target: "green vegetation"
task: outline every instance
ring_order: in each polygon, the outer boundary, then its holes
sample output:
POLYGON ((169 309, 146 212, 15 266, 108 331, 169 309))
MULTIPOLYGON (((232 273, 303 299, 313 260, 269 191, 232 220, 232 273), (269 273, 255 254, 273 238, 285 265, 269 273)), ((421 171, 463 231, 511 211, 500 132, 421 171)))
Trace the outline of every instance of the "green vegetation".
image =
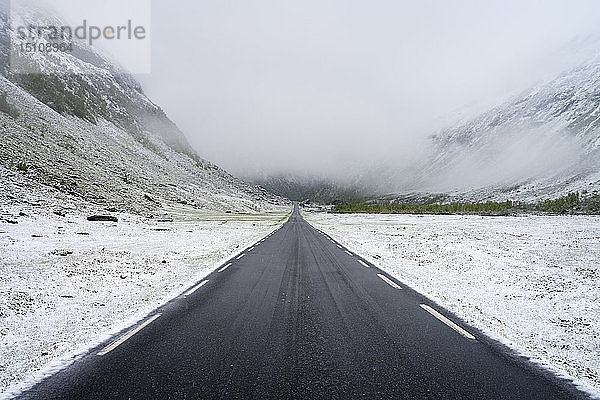
POLYGON ((21 163, 17 163, 16 166, 17 170, 23 172, 27 172, 29 168, 27 164, 23 162, 19 162, 21 163))
MULTIPOLYGON (((158 133, 169 147, 175 151, 185 154, 196 160, 200 160, 191 148, 174 123, 170 121, 161 109, 147 102, 139 84, 129 77, 115 73, 112 77, 101 75, 90 76, 83 74, 56 74, 41 73, 37 74, 17 74, 13 76, 13 81, 39 100, 60 114, 74 116, 95 125, 101 120, 109 121, 119 128, 129 133, 141 144, 158 155, 166 159, 168 158, 159 147, 152 142, 148 131, 158 133)), ((9 105, 4 102, 0 92, 0 111, 7 112, 9 105)))
POLYGON ((344 202, 336 205, 331 209, 331 213, 386 213, 395 214, 399 213, 414 214, 464 214, 487 215, 512 215, 522 213, 567 214, 600 214, 600 196, 597 191, 590 193, 584 191, 580 193, 571 193, 560 198, 532 203, 515 202, 509 200, 502 202, 489 201, 485 202, 451 202, 447 203, 435 202, 411 203, 375 200, 344 202))

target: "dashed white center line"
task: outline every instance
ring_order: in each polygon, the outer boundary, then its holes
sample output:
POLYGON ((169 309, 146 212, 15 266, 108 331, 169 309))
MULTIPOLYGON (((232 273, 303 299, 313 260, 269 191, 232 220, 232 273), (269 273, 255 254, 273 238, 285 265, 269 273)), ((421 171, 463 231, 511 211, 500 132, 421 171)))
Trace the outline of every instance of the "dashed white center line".
POLYGON ((188 296, 195 292, 198 289, 208 282, 208 280, 204 280, 186 292, 185 291, 184 296, 188 296))
POLYGON ((247 251, 250 251, 254 249, 254 246, 250 247, 247 251))
POLYGON ((401 289, 401 287, 384 275, 379 273, 377 275, 383 280, 391 286, 395 288, 396 289, 401 289))
POLYGON ((102 356, 108 353, 116 348, 134 335, 148 325, 161 316, 161 314, 159 313, 146 320, 144 323, 143 323, 137 327, 129 331, 115 341, 110 344, 97 353, 98 356, 102 356))
POLYGON ((246 253, 242 253, 242 254, 235 258, 237 259, 241 259, 245 254, 246 253))
POLYGON ((363 261, 362 260, 358 260, 359 263, 368 268, 370 268, 370 266, 363 261))
POLYGON ((349 255, 354 255, 352 253, 347 250, 344 251, 349 255))
POLYGON ((219 269, 218 272, 221 272, 228 268, 228 267, 232 265, 232 263, 228 263, 228 264, 219 269))
POLYGON ((342 249, 342 246, 338 244, 337 247, 341 249, 342 249))
POLYGON ((475 336, 474 336, 441 314, 431 307, 422 303, 420 306, 432 315, 442 322, 456 331, 460 334, 467 338, 472 340, 476 340, 475 336))

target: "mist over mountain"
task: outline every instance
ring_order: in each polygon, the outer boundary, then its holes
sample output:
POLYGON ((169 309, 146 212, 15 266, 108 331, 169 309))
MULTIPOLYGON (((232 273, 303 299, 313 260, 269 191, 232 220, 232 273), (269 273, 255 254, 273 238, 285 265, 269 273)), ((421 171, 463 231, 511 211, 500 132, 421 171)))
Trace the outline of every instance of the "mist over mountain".
POLYGON ((501 105, 463 123, 441 130, 431 137, 429 155, 411 168, 394 171, 378 171, 379 186, 390 193, 422 192, 449 193, 476 200, 489 199, 536 199, 561 196, 571 191, 600 190, 600 58, 595 56, 580 65, 565 71, 555 78, 532 87, 501 105))
MULTIPOLYGON (((570 2, 547 0, 542 8, 537 1, 480 2, 469 0, 450 2, 422 2, 378 0, 373 3, 307 0, 299 4, 258 0, 242 4, 214 1, 153 4, 153 50, 152 77, 141 77, 145 89, 187 133, 190 143, 204 157, 218 163, 236 176, 254 178, 289 176, 293 181, 326 179, 344 187, 379 166, 401 170, 427 154, 427 138, 439 129, 454 125, 458 113, 465 122, 534 85, 572 67, 580 57, 582 41, 597 31, 600 3, 586 0, 570 2)), ((597 41, 583 47, 598 49, 597 41)))
POLYGON ((374 195, 374 190, 356 184, 342 183, 334 179, 303 176, 281 175, 277 176, 266 176, 262 178, 250 178, 250 181, 264 188, 273 193, 295 201, 301 201, 308 200, 319 203, 334 203, 346 200, 352 200, 374 195))
POLYGON ((290 193, 297 198, 307 198, 323 202, 382 196, 388 198, 433 197, 440 193, 451 198, 474 201, 507 199, 533 201, 562 196, 570 192, 600 190, 600 56, 594 55, 574 67, 570 67, 557 76, 534 85, 499 105, 474 117, 450 125, 431 134, 423 143, 418 157, 408 160, 400 155, 399 160, 381 160, 378 164, 344 179, 326 178, 317 179, 292 175, 254 179, 273 192, 286 196, 290 193))

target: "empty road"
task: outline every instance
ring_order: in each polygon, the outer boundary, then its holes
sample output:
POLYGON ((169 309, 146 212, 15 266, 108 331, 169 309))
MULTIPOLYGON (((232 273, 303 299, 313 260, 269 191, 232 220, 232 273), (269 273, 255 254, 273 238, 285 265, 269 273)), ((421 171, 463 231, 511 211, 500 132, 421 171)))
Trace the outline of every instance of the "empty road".
POLYGON ((505 348, 337 243, 305 222, 296 208, 288 221, 278 230, 230 260, 201 281, 142 320, 21 395, 23 399, 403 399, 569 399, 586 397, 572 386, 512 354, 505 348))

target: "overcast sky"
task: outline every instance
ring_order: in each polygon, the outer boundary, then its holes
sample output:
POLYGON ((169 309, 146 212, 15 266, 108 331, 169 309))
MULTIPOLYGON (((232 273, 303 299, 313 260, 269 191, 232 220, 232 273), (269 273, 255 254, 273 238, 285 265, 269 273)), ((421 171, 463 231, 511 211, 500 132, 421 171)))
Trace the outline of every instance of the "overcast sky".
POLYGON ((152 74, 139 76, 147 92, 180 127, 200 154, 234 173, 244 175, 259 172, 297 172, 341 174, 391 157, 401 159, 419 153, 421 139, 457 112, 478 109, 498 101, 510 93, 559 70, 568 60, 563 51, 571 39, 595 32, 600 24, 600 1, 530 0, 481 1, 321 0, 284 1, 158 0, 152 2, 152 74))

